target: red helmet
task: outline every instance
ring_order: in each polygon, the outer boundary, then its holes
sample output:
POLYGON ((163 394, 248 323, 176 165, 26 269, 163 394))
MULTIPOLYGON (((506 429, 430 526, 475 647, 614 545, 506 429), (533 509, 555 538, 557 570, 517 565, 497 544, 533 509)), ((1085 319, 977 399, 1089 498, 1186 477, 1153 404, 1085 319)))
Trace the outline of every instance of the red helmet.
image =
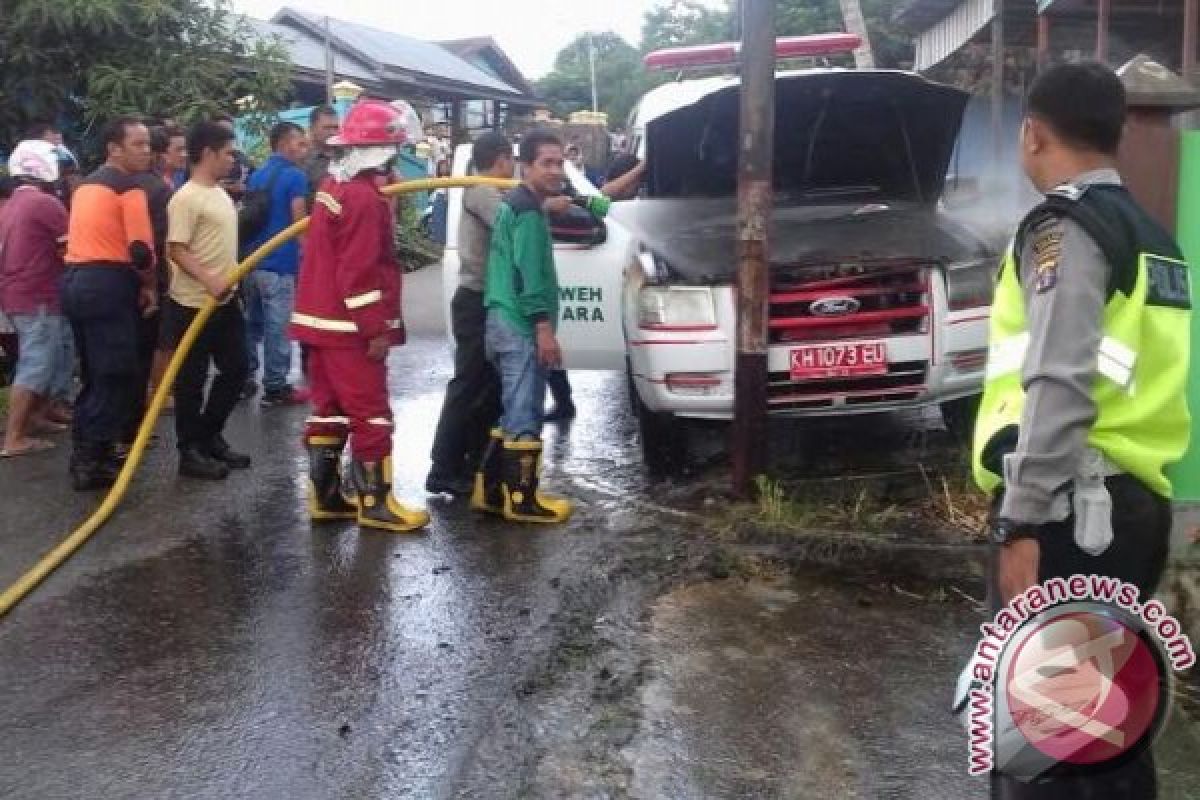
POLYGON ((389 104, 378 100, 364 100, 354 105, 347 114, 338 134, 329 139, 329 145, 344 147, 401 145, 406 139, 403 115, 389 104))

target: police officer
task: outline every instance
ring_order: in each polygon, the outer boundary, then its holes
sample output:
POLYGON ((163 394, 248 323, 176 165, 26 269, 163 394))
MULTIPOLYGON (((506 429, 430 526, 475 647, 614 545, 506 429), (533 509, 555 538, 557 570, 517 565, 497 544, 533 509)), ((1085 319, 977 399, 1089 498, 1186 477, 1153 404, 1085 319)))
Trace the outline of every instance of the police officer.
MULTIPOLYGON (((1123 185, 1114 164, 1125 118, 1125 92, 1114 72, 1099 64, 1058 65, 1042 73, 1031 88, 1020 140, 1024 170, 1046 199, 1024 219, 1000 272, 992 312, 987 378, 975 433, 972 468, 980 487, 995 494, 993 594, 1002 604, 1039 581, 1058 576, 1098 573, 1135 583, 1148 599, 1164 572, 1171 522, 1171 483, 1163 470, 1183 456, 1191 429, 1186 401, 1190 315, 1188 272, 1177 243, 1140 207, 1123 185)), ((1149 752, 1104 774, 1077 772, 1060 765, 1029 784, 994 775, 992 796, 1006 798, 1152 798, 1157 793, 1153 763, 1149 752)))

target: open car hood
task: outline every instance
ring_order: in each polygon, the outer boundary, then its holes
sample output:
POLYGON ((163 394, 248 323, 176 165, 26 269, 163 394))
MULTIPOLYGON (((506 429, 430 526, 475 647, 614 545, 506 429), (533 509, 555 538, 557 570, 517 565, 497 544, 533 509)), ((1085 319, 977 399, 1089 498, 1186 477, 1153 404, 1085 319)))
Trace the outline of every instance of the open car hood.
MULTIPOLYGON (((995 246, 958 222, 932 208, 918 204, 898 206, 858 205, 776 205, 772 216, 769 259, 773 271, 782 265, 859 263, 899 257, 944 264, 963 262, 995 256, 995 246)), ((670 282, 698 285, 719 285, 734 282, 736 271, 736 209, 734 199, 688 199, 674 200, 643 199, 614 205, 610 215, 630 229, 643 247, 657 257, 668 272, 670 282)))
MULTIPOLYGON (((933 203, 940 197, 968 97, 966 93, 910 73, 894 71, 809 70, 776 75, 775 190, 820 195, 853 187, 879 201, 933 203)), ((689 92, 686 82, 667 89, 675 103, 659 103, 658 114, 646 123, 647 186, 650 197, 730 197, 736 193, 740 83, 728 78, 723 81, 702 81, 689 92)))

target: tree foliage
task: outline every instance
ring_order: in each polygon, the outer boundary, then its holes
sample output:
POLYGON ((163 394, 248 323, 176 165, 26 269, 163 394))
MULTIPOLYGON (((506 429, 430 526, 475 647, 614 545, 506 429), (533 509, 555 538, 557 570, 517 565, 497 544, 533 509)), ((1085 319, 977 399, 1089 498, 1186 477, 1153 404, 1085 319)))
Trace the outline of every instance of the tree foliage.
MULTIPOLYGON (((632 105, 644 91, 673 77, 665 73, 647 73, 641 66, 641 56, 653 50, 734 40, 739 34, 732 0, 719 7, 693 0, 667 0, 648 11, 643 18, 642 40, 638 51, 611 32, 595 36, 597 51, 597 82, 601 110, 608 112, 610 124, 621 125, 632 105)), ((590 107, 590 83, 587 60, 587 38, 584 34, 559 53, 554 70, 538 83, 538 92, 559 116, 590 107)), ((892 21, 895 5, 894 0, 861 0, 877 66, 885 68, 903 68, 912 64, 912 35, 892 21)), ((799 35, 844 30, 844 24, 839 0, 778 0, 776 12, 777 36, 799 35)), ((849 64, 853 61, 847 56, 838 62, 849 64)))
POLYGON ((287 52, 278 41, 263 40, 245 18, 233 12, 229 0, 5 0, 0 22, 0 143, 14 141, 28 121, 40 118, 76 120, 80 135, 106 118, 129 112, 169 117, 185 122, 219 111, 236 112, 235 100, 253 95, 260 110, 280 108, 290 88, 287 52))
MULTIPOLYGON (((860 0, 877 68, 907 68, 912 63, 912 34, 892 20, 897 4, 892 0, 860 0)), ((839 0, 782 0, 777 4, 776 19, 777 36, 791 36, 844 30, 844 21, 839 0)))
POLYGON ((667 48, 704 44, 732 40, 736 34, 731 11, 704 5, 696 0, 669 0, 653 8, 644 15, 642 30, 642 53, 667 48))
MULTIPOLYGON (((607 112, 612 122, 622 121, 646 87, 639 52, 616 33, 595 33, 591 38, 595 51, 597 97, 600 109, 607 112)), ((557 115, 564 116, 574 111, 591 108, 591 87, 588 34, 582 34, 557 54, 553 71, 538 82, 537 91, 557 115)))

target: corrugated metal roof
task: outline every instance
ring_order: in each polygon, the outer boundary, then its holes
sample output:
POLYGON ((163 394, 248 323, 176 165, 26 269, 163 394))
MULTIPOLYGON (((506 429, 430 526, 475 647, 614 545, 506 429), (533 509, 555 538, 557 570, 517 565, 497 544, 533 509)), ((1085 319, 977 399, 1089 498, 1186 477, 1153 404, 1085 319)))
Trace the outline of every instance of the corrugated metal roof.
MULTIPOLYGON (((332 36, 339 44, 340 49, 350 49, 388 69, 431 76, 453 82, 519 96, 520 91, 464 61, 437 44, 351 22, 329 18, 329 28, 332 36)), ((298 18, 314 29, 324 30, 325 17, 285 7, 274 16, 273 21, 286 24, 289 15, 298 18)))
POLYGON ((442 47, 448 50, 457 57, 466 61, 482 69, 478 59, 497 68, 489 68, 484 70, 531 97, 536 93, 533 86, 493 38, 489 36, 462 39, 436 42, 442 47))
MULTIPOLYGON (((277 35, 283 40, 292 62, 296 67, 322 72, 326 69, 324 43, 315 40, 289 27, 253 18, 247 18, 248 23, 265 39, 277 35)), ((334 72, 340 78, 347 78, 357 82, 378 83, 380 78, 369 66, 334 48, 334 72)))
POLYGON ((926 30, 933 24, 945 18, 960 4, 960 0, 909 0, 899 6, 893 15, 894 19, 912 28, 926 30))
POLYGON ((963 0, 949 15, 928 29, 917 35, 915 43, 915 71, 924 71, 936 65, 970 41, 974 35, 990 22, 994 15, 994 0, 963 0))

